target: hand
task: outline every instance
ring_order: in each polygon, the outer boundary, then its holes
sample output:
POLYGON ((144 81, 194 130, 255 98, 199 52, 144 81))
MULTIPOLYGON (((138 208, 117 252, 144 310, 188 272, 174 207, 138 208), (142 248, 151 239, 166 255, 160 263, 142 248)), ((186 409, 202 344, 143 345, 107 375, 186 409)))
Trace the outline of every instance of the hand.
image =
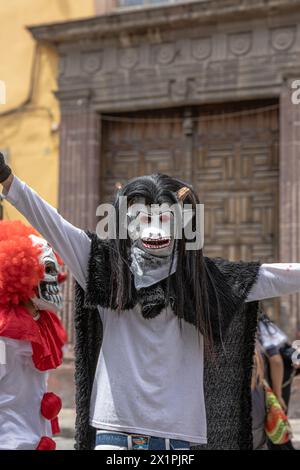
POLYGON ((12 173, 12 172, 10 168, 6 163, 4 157, 4 156, 0 151, 0 183, 4 183, 9 177, 12 173))
POLYGON ((282 408, 286 413, 287 410, 287 406, 282 396, 277 396, 277 398, 282 408))

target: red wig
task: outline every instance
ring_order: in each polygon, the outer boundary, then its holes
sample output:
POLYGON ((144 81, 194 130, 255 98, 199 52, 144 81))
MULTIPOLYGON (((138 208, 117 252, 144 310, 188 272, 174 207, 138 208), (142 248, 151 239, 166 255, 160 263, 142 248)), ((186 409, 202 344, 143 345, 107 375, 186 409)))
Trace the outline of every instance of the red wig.
POLYGON ((0 305, 16 305, 35 296, 37 286, 44 277, 44 266, 39 263, 40 248, 33 245, 29 235, 33 234, 39 237, 39 234, 31 227, 25 225, 19 221, 0 221, 0 305))

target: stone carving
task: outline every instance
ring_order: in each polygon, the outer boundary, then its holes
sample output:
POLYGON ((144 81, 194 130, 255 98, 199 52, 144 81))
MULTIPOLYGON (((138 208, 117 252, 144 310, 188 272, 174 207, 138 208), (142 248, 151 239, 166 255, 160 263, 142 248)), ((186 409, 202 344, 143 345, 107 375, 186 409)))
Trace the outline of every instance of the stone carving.
POLYGON ((246 55, 249 51, 252 45, 252 33, 250 32, 243 32, 239 33, 235 33, 229 34, 228 39, 229 51, 233 54, 237 56, 246 55))
POLYGON ((275 50, 282 51, 289 49, 293 44, 295 40, 295 27, 291 26, 292 27, 284 27, 278 28, 271 30, 271 42, 272 46, 275 50))
POLYGON ((186 78, 182 78, 184 79, 172 80, 170 82, 170 94, 172 99, 179 100, 183 100, 187 98, 189 89, 188 88, 188 81, 186 78))
POLYGON ((125 68, 129 69, 135 67, 138 61, 138 49, 136 48, 128 48, 124 49, 120 49, 120 65, 125 68))
POLYGON ((160 47, 159 48, 157 54, 157 62, 163 65, 168 64, 169 64, 174 60, 176 52, 175 44, 165 44, 160 47))
POLYGON ((188 99, 191 99, 196 89, 196 82, 195 78, 191 77, 185 77, 180 79, 174 80, 176 79, 171 79, 169 83, 170 97, 173 101, 184 101, 188 99))
POLYGON ((211 55, 212 46, 211 39, 210 37, 204 37, 206 38, 201 38, 193 40, 192 39, 191 46, 192 55, 195 59, 199 60, 203 60, 207 58, 211 55))
POLYGON ((96 51, 88 52, 88 51, 82 53, 82 70, 85 72, 90 73, 94 73, 100 69, 102 65, 102 61, 103 55, 102 51, 96 51))

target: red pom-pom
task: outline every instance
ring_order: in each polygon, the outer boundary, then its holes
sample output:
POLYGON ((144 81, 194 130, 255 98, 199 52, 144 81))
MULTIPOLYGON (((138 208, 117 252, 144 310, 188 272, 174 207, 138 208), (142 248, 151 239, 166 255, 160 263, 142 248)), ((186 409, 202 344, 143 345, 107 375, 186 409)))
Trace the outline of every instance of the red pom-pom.
POLYGON ((19 221, 0 221, 0 305, 9 305, 7 304, 17 305, 24 301, 26 301, 36 295, 36 288, 44 276, 44 266, 39 263, 40 248, 33 245, 29 235, 33 234, 38 236, 38 233, 31 227, 25 225, 19 221))
POLYGON ((58 417, 57 417, 52 420, 51 421, 51 425, 52 433, 53 435, 57 435, 60 434, 60 428, 59 424, 58 417))
POLYGON ((51 420, 52 434, 55 435, 60 433, 60 429, 58 419, 57 417, 62 407, 62 403, 61 398, 57 395, 51 392, 46 392, 43 396, 41 403, 41 413, 44 418, 51 420))
POLYGON ((52 451, 56 449, 56 444, 54 440, 46 436, 43 436, 40 440, 38 445, 36 448, 36 450, 41 450, 52 451))
POLYGON ((49 420, 56 418, 60 411, 62 407, 62 402, 60 397, 55 394, 51 392, 46 392, 43 396, 41 403, 41 412, 42 416, 49 420))

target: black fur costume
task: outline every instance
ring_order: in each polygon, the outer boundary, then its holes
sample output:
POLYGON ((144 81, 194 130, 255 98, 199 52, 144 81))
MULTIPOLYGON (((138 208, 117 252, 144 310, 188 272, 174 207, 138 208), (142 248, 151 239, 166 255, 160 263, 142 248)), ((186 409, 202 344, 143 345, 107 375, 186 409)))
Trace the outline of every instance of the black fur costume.
MULTIPOLYGON (((211 293, 216 289, 221 307, 221 318, 217 318, 215 304, 210 301, 210 312, 212 317, 213 333, 215 341, 214 355, 206 351, 204 361, 204 385, 208 435, 208 445, 197 446, 197 449, 252 449, 251 390, 251 379, 258 306, 257 302, 245 303, 246 297, 257 278, 260 264, 256 262, 231 262, 220 259, 205 258, 206 269, 211 279, 208 290, 209 299, 215 298, 211 293)), ((86 292, 76 283, 76 306, 75 319, 76 341, 76 406, 77 410, 76 427, 76 449, 81 450, 93 449, 95 444, 95 429, 89 425, 89 410, 91 393, 102 337, 102 325, 97 306, 109 307, 110 252, 109 243, 100 241, 96 234, 91 234, 92 242, 88 271, 87 287, 86 292)), ((166 282, 162 282, 137 291, 133 288, 134 295, 128 309, 139 303, 144 316, 150 319, 159 314, 166 305, 166 282)), ((193 324, 193 309, 186 295, 184 319, 193 324)), ((174 288, 169 294, 170 302, 176 302, 176 293, 174 288)), ((183 408, 189 404, 182 403, 183 408)))

